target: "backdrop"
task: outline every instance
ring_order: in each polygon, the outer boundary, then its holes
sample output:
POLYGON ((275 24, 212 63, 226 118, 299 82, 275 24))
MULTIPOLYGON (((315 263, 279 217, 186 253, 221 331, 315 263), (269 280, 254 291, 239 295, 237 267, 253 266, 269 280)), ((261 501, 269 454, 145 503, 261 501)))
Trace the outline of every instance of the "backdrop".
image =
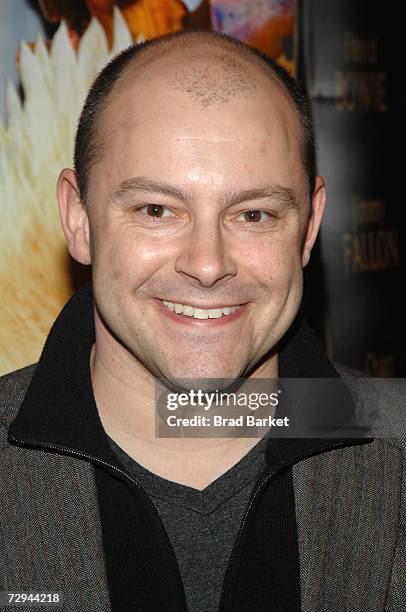
POLYGON ((327 182, 328 210, 319 243, 306 274, 305 311, 332 358, 378 376, 403 376, 406 370, 401 321, 403 305, 401 295, 401 239, 405 217, 391 175, 389 117, 401 112, 396 95, 397 73, 388 47, 393 31, 390 14, 374 11, 369 2, 268 0, 121 0, 1 0, 0 7, 0 200, 2 222, 0 226, 0 373, 7 372, 37 360, 52 322, 77 285, 89 276, 89 270, 75 265, 68 255, 59 222, 55 191, 56 180, 61 167, 72 165, 73 138, 79 113, 89 86, 100 69, 112 56, 129 44, 180 29, 211 29, 232 35, 270 54, 303 82, 313 103, 319 146, 319 170, 327 182))

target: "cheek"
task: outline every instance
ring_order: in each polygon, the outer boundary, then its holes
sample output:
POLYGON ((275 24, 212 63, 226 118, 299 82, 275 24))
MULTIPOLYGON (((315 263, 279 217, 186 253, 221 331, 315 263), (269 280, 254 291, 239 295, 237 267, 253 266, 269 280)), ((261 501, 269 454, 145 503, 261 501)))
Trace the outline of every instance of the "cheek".
POLYGON ((264 286, 268 286, 274 290, 278 287, 283 288, 285 285, 287 289, 289 284, 297 275, 301 270, 300 244, 299 239, 295 236, 288 239, 283 236, 278 236, 275 234, 268 237, 260 242, 250 245, 246 245, 246 248, 240 248, 239 252, 241 261, 248 273, 264 286))
POLYGON ((161 241, 145 236, 136 234, 132 231, 119 230, 106 233, 97 240, 96 249, 95 267, 99 274, 115 282, 119 281, 138 285, 142 283, 165 265, 170 259, 170 249, 161 241))

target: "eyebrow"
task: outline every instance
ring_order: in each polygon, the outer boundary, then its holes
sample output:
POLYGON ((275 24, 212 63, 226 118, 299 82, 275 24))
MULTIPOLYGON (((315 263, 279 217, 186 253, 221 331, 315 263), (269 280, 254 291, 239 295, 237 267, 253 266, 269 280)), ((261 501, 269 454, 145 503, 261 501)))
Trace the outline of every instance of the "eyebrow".
MULTIPOLYGON (((145 193, 165 195, 186 203, 194 200, 193 195, 174 186, 164 182, 158 182, 148 178, 140 176, 127 179, 120 183, 118 187, 113 191, 109 199, 112 202, 119 201, 137 193, 145 193)), ((263 186, 237 191, 226 192, 220 195, 219 200, 223 207, 227 207, 241 203, 248 200, 274 199, 280 201, 289 208, 298 208, 297 200, 293 189, 277 184, 273 183, 263 186)))

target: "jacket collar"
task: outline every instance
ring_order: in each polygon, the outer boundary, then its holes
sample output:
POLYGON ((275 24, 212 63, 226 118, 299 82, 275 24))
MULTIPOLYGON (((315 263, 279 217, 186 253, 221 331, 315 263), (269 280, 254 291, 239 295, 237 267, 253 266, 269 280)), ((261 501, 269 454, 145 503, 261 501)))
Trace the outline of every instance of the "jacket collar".
MULTIPOLYGON (((117 459, 111 448, 98 414, 91 382, 90 361, 90 351, 95 339, 92 284, 88 283, 77 291, 65 306, 55 322, 49 334, 31 382, 17 416, 10 425, 8 437, 9 442, 25 445, 39 445, 53 448, 57 452, 83 453, 117 464, 117 459)), ((339 393, 340 417, 343 424, 353 421, 354 406, 348 389, 326 356, 321 346, 300 313, 278 346, 279 360, 279 373, 281 378, 324 378, 337 379, 339 393)), ((354 439, 308 438, 273 438, 267 448, 268 461, 292 463, 292 458, 317 454, 334 446, 347 446, 370 442, 371 438, 354 439)))

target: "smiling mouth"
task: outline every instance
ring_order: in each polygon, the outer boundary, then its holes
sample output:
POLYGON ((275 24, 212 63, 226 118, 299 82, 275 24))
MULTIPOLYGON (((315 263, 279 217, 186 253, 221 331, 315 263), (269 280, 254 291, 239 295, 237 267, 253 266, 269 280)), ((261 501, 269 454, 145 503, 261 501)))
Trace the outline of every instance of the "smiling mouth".
POLYGON ((189 305, 162 300, 159 300, 167 309, 176 314, 196 319, 217 319, 229 316, 242 307, 242 304, 231 306, 225 306, 209 309, 200 308, 189 305))

